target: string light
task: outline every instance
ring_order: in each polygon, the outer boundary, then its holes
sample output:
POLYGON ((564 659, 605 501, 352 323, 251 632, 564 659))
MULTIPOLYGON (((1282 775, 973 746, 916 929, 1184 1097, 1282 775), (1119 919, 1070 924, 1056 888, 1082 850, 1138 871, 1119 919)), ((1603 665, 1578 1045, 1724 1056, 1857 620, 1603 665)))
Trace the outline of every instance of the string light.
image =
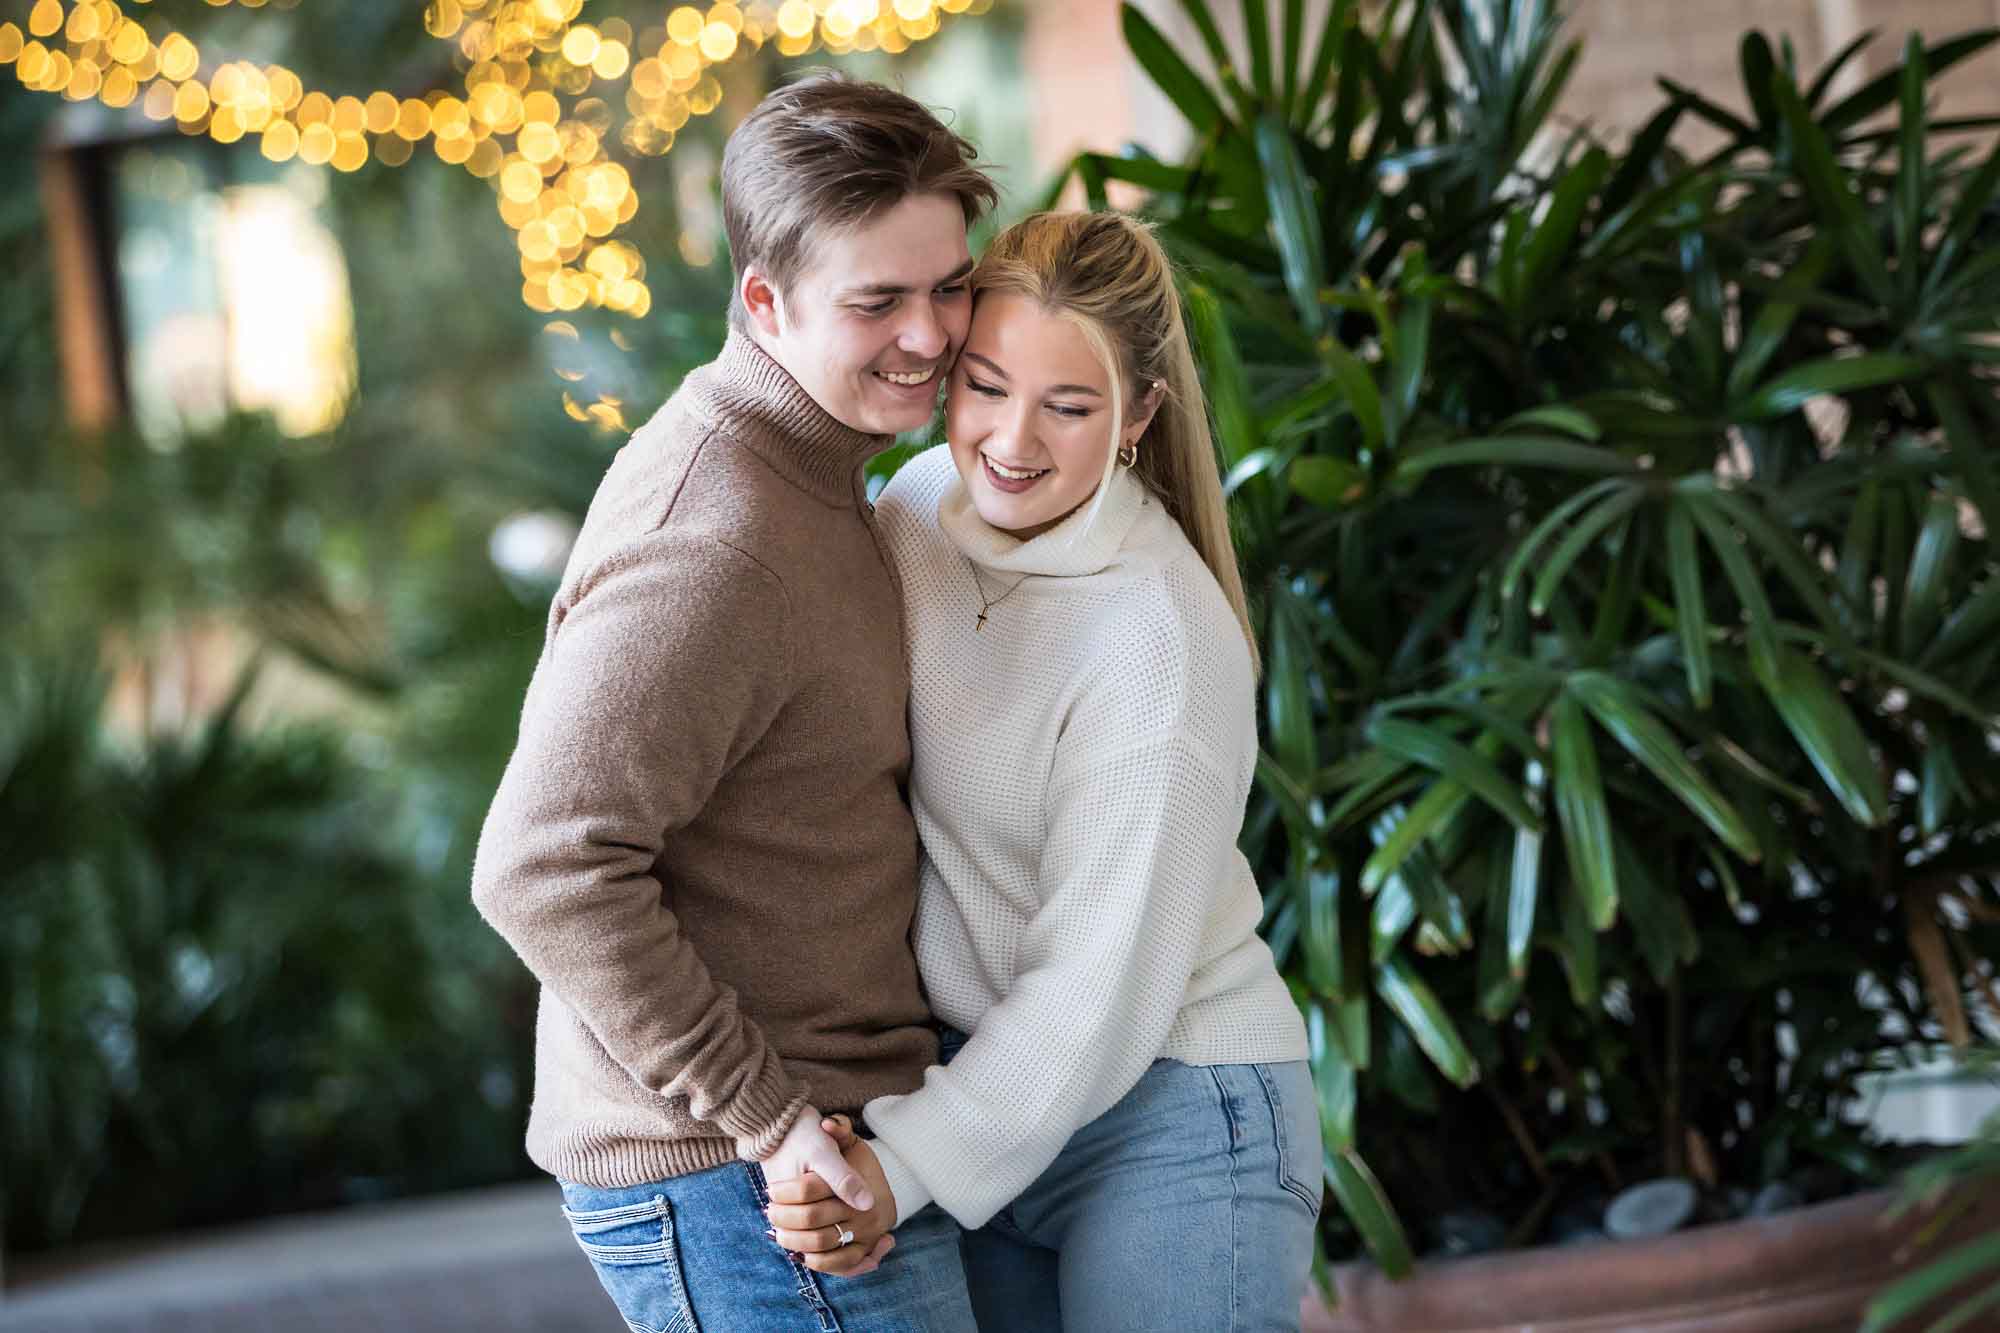
MULTIPOLYGON (((723 99, 716 68, 771 46, 784 58, 881 50, 895 55, 936 34, 946 16, 984 14, 992 0, 763 0, 671 5, 660 25, 638 33, 621 17, 583 23, 584 0, 430 0, 421 15, 427 33, 454 46, 466 65, 463 96, 440 88, 411 99, 381 89, 360 97, 312 90, 290 69, 235 59, 208 66, 195 42, 176 30, 156 37, 141 13, 150 0, 35 0, 24 26, 0 22, 0 59, 27 88, 119 108, 222 143, 250 143, 272 162, 299 161, 353 173, 371 161, 401 167, 427 142, 436 157, 493 183, 499 214, 516 236, 526 305, 550 315, 593 307, 640 319, 653 305, 643 256, 615 235, 640 211, 639 193, 612 148, 642 159, 667 154, 689 119, 713 112, 723 99)), ((298 0, 207 0, 214 7, 292 9, 298 0)), ((609 399, 572 410, 600 423, 619 406, 609 399)))

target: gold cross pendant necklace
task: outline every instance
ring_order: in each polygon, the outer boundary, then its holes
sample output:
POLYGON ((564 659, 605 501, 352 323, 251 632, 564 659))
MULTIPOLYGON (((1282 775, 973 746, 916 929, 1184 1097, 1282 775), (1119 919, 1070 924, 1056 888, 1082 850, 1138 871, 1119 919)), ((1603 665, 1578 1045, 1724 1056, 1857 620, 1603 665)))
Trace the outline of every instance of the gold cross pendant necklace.
POLYGON ((982 632, 987 621, 991 610, 1012 595, 1031 576, 1025 574, 1019 577, 1016 581, 997 597, 989 599, 985 595, 984 584, 977 567, 968 558, 968 566, 973 576, 976 590, 982 604, 975 621, 975 632, 982 632))

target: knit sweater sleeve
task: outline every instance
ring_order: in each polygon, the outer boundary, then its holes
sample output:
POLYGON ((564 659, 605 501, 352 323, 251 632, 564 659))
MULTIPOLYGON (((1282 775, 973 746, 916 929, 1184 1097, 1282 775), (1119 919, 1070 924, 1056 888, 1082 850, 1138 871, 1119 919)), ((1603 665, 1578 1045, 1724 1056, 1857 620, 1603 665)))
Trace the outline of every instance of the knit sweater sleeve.
POLYGON ((659 1096, 686 1096, 692 1116, 721 1126, 750 1160, 773 1152, 805 1099, 756 1024, 739 1011, 734 991, 714 979, 684 934, 654 868, 665 843, 699 814, 720 779, 760 737, 783 703, 791 655, 784 588, 762 565, 720 542, 674 534, 669 528, 623 544, 599 557, 561 593, 523 713, 518 741, 486 820, 476 856, 472 896, 480 912, 634 1081, 659 1096))
POLYGON ((1194 968, 1216 886, 1228 881, 1246 794, 1235 764, 1185 719, 1160 727, 1157 694, 1138 709, 1117 701, 1069 729, 1076 740, 1059 747, 1049 790, 1046 842, 1040 865, 1042 905, 1021 931, 1016 978, 949 1066, 929 1068, 922 1087, 907 1095, 876 1099, 865 1112, 903 1220, 933 1198, 964 1226, 976 1229, 1048 1168, 1070 1137, 1128 1093, 1163 1048, 1194 968))

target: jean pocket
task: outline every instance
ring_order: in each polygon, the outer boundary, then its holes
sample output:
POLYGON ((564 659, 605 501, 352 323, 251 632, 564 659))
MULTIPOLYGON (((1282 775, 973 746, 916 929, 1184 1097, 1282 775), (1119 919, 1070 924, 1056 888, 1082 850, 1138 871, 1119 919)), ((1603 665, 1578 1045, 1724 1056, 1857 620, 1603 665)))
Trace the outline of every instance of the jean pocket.
POLYGON ((1254 1065, 1272 1114, 1277 1151, 1279 1184, 1302 1201, 1317 1219, 1323 1200, 1323 1172, 1320 1125, 1315 1090, 1305 1061, 1254 1065))
POLYGON ((633 1333, 700 1333, 687 1294, 676 1240, 671 1206, 663 1194, 621 1205, 594 1209, 574 1209, 566 1205, 561 1209, 580 1248, 592 1264, 601 1283, 633 1333))

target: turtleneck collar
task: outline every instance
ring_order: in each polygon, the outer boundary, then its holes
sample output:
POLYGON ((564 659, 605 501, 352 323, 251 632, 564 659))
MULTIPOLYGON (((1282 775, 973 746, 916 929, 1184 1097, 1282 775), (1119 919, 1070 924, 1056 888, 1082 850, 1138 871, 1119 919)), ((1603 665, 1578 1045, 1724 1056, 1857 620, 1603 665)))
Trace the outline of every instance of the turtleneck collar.
POLYGON ((738 440, 789 481, 828 504, 854 504, 856 471, 871 456, 889 446, 893 437, 861 433, 834 418, 809 395, 788 372, 749 336, 733 328, 718 358, 688 376, 684 386, 696 411, 738 440))
POLYGON ((940 500, 938 514, 941 529, 963 555, 981 569, 1005 574, 1076 577, 1101 573, 1118 558, 1136 522, 1149 507, 1157 507, 1143 483, 1122 467, 1114 469, 1099 511, 1092 517, 1094 495, 1051 529, 1025 541, 987 523, 974 506, 962 478, 955 476, 940 500))

